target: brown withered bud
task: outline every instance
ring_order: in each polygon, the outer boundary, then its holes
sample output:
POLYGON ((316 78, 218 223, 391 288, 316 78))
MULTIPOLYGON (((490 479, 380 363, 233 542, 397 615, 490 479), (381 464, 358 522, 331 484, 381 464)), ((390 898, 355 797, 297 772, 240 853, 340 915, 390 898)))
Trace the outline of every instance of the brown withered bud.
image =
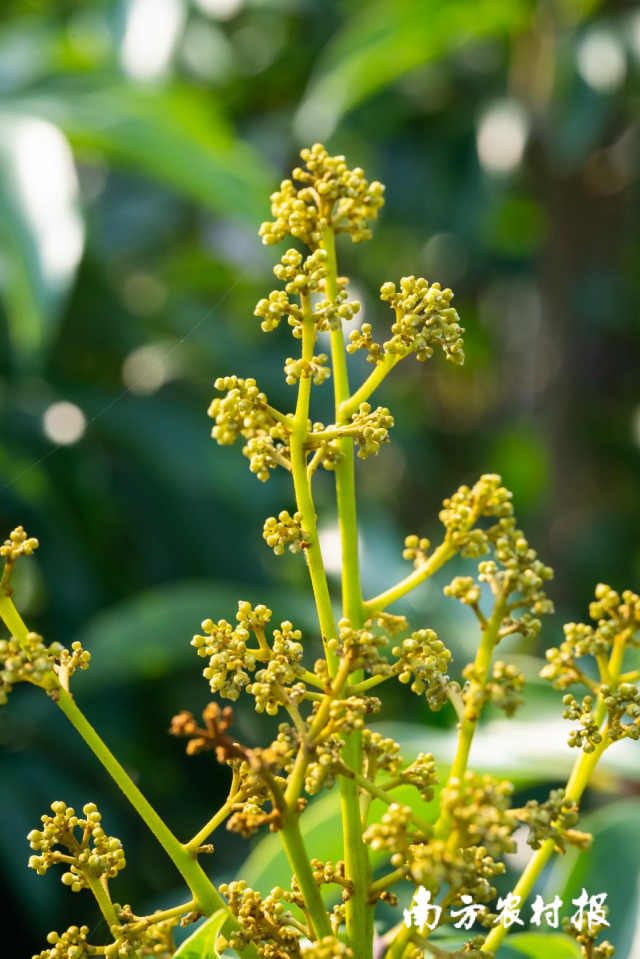
POLYGON ((192 713, 188 711, 184 711, 173 717, 169 731, 171 735, 188 739, 186 750, 188 755, 194 755, 207 751, 214 750, 218 762, 222 764, 231 759, 247 760, 250 752, 231 738, 226 732, 233 722, 233 709, 228 706, 221 710, 217 703, 212 702, 206 706, 203 712, 204 727, 199 727, 192 713))

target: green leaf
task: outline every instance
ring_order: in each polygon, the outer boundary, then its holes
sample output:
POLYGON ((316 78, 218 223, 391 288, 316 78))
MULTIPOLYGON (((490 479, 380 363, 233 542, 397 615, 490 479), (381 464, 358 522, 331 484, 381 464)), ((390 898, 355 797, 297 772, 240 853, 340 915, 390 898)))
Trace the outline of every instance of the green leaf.
POLYGON ((152 89, 120 83, 88 89, 67 88, 17 101, 26 109, 58 125, 67 134, 73 146, 101 152, 111 161, 138 169, 216 211, 247 218, 253 223, 268 214, 268 196, 275 178, 265 161, 250 147, 237 138, 217 107, 209 92, 181 85, 152 89))
POLYGON ((219 955, 215 948, 215 944, 229 915, 226 910, 221 909, 205 920, 193 934, 183 941, 174 954, 174 959, 220 959, 219 955))
POLYGON ((302 138, 321 138, 331 134, 342 117, 360 103, 416 68, 446 55, 466 44, 491 36, 506 36, 511 32, 526 27, 532 4, 521 0, 505 3, 501 0, 397 0, 393 3, 380 2, 365 5, 334 38, 321 58, 318 72, 312 79, 297 116, 297 126, 302 138))
POLYGON ((62 133, 52 125, 29 113, 15 113, 4 109, 0 115, 0 253, 2 257, 1 289, 8 321, 10 342, 21 366, 30 366, 53 336, 62 304, 74 280, 84 245, 84 226, 79 209, 77 180, 70 148, 62 133))
POLYGON ((532 959, 575 959, 581 959, 582 953, 578 943, 569 937, 562 934, 523 933, 510 936, 506 941, 507 949, 500 949, 500 955, 506 954, 504 959, 508 959, 507 952, 509 951, 518 956, 526 956, 532 959))

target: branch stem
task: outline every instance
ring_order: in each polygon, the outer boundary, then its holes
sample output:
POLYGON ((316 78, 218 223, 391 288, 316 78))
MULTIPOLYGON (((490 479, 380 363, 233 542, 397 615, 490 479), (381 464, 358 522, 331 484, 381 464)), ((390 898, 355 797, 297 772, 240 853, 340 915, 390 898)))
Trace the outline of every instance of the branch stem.
MULTIPOLYGON (((462 780, 467 769, 471 747, 482 709, 484 690, 488 679, 493 653, 499 638, 499 630, 507 610, 507 604, 505 596, 497 596, 493 612, 482 634, 473 669, 473 677, 466 693, 463 717, 459 727, 459 734, 457 748, 448 781, 462 780)), ((436 823, 435 834, 437 838, 446 838, 450 829, 450 817, 443 812, 436 823)))
POLYGON ((428 559, 412 573, 399 583, 370 600, 363 604, 368 618, 385 609, 392 603, 404 596, 434 574, 450 559, 455 555, 457 549, 446 539, 436 549, 428 559))
MULTIPOLYGON (((362 839, 362 825, 358 788, 353 779, 342 775, 340 782, 343 828, 344 854, 347 878, 352 882, 352 893, 345 905, 346 939, 356 959, 371 959, 372 951, 374 915, 368 892, 372 877, 368 850, 362 839)), ((361 627, 366 618, 362 596, 359 563, 353 440, 346 435, 336 441, 344 457, 335 470, 337 502, 341 544, 343 614, 356 629, 361 627)), ((345 422, 342 406, 349 398, 350 394, 343 329, 331 330, 330 337, 337 425, 345 422)), ((323 232, 322 246, 326 252, 326 290, 329 300, 336 301, 339 291, 334 230, 330 227, 323 232)), ((360 773, 363 767, 362 738, 361 733, 352 733, 347 738, 341 754, 346 765, 360 773)), ((356 683, 365 677, 359 671, 353 677, 356 683)))
MULTIPOLYGON (((612 741, 608 735, 608 725, 601 730, 602 739, 591 754, 582 752, 576 761, 566 787, 566 795, 578 805, 600 759, 612 741)), ((539 877, 555 850, 555 843, 552 838, 544 842, 531 858, 514 889, 514 894, 521 897, 520 901, 522 905, 532 891, 539 877)), ((622 681, 621 672, 626 644, 630 634, 628 630, 624 630, 616 636, 606 671, 611 684, 616 686, 622 681)), ((480 951, 497 951, 507 935, 507 931, 503 925, 495 926, 480 951)), ((594 711, 594 718, 599 724, 603 724, 607 711, 606 704, 599 694, 594 711)))
POLYGON ((393 368, 402 358, 402 354, 385 354, 384 357, 355 393, 340 404, 340 415, 343 420, 347 420, 358 411, 361 403, 366 402, 393 368))
MULTIPOLYGON (((199 909, 206 917, 221 909, 228 913, 230 925, 238 930, 239 924, 189 849, 178 840, 150 804, 77 706, 72 696, 61 687, 56 698, 57 704, 122 791, 131 804, 158 840, 184 879, 193 895, 199 909)), ((249 944, 244 951, 245 955, 257 959, 257 952, 253 944, 249 944)))

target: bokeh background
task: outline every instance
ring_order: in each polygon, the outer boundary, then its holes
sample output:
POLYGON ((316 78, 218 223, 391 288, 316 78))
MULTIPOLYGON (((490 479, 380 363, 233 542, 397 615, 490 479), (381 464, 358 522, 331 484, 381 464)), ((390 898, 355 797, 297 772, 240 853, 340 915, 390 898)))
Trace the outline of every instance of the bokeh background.
MULTIPOLYGON (((640 7, 634 3, 506 0, 374 0, 370 3, 279 0, 58 0, 4 0, 0 14, 0 528, 5 536, 19 522, 42 541, 38 555, 16 575, 18 602, 30 624, 51 640, 83 640, 93 654, 92 668, 74 682, 79 703, 178 834, 186 839, 224 797, 228 777, 208 756, 187 760, 182 745, 165 734, 172 715, 183 708, 199 712, 210 697, 189 639, 205 616, 232 618, 237 598, 266 603, 304 628, 314 656, 317 640, 305 570, 298 556, 275 559, 260 537, 264 517, 293 504, 287 476, 259 484, 238 449, 222 450, 212 442, 206 411, 218 374, 255 375, 276 406, 292 402, 281 368, 292 347, 286 328, 266 338, 252 314, 255 302, 272 289, 276 251, 261 247, 256 228, 268 215, 268 194, 295 163, 299 147, 318 140, 387 184, 387 203, 370 244, 339 244, 340 267, 374 325, 388 319, 376 293, 383 281, 414 273, 453 287, 466 330, 467 364, 461 371, 437 356, 424 366, 409 360, 379 394, 397 418, 392 445, 358 468, 364 582, 370 595, 405 575, 401 542, 409 531, 438 537, 437 511, 443 497, 485 471, 500 472, 514 493, 519 519, 541 556, 554 566, 557 613, 534 646, 507 651, 532 680, 520 727, 493 718, 478 741, 476 764, 514 779, 526 799, 563 782, 571 763, 558 695, 535 680, 545 646, 560 642, 562 622, 584 618, 596 582, 638 589, 640 574, 639 448, 640 444, 638 160, 640 85, 640 7)), ((51 874, 41 880, 27 869, 27 834, 53 799, 99 802, 109 831, 125 841, 130 866, 118 881, 118 896, 140 912, 184 898, 175 871, 70 727, 38 691, 19 689, 0 715, 0 876, 4 908, 18 934, 12 955, 26 958, 42 948, 48 930, 99 918, 86 896, 74 896, 51 874)), ((610 894, 612 938, 622 959, 640 958, 638 903, 640 860, 639 754, 621 748, 597 778, 584 822, 597 836, 590 863, 571 854, 555 865, 542 886, 568 900, 579 886, 610 894)), ((381 720, 408 748, 451 755, 452 716, 390 692, 381 720)), ((423 587, 404 607, 415 627, 431 625, 452 646, 459 669, 471 654, 478 634, 464 610, 441 594, 447 575, 423 587)), ((221 832, 209 868, 218 881, 237 874, 267 889, 286 877, 272 841, 248 843, 221 832)), ((323 543, 333 582, 339 567, 331 476, 317 479, 323 543)), ((253 713, 248 699, 237 707, 236 735, 246 743, 268 743, 274 723, 253 713)), ((333 799, 322 797, 314 809, 312 851, 325 853, 337 834, 333 799)), ((352 359, 354 382, 367 371, 360 355, 352 359)))

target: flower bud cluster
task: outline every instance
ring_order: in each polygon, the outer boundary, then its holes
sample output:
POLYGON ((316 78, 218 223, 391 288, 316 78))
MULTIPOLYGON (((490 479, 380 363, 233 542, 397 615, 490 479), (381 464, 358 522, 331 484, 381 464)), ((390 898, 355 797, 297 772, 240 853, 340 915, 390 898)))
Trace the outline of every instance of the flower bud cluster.
POLYGON ((614 741, 627 737, 632 740, 637 741, 640 737, 640 691, 636 685, 628 683, 622 683, 614 689, 604 683, 600 688, 600 692, 608 712, 608 738, 614 741), (630 722, 625 722, 626 718, 630 722))
POLYGON ((480 600, 481 592, 480 587, 471 576, 456 576, 449 585, 445 586, 443 591, 445 596, 459 600, 463 604, 473 607, 477 607, 480 600))
POLYGON ((307 547, 311 538, 309 533, 302 528, 302 513, 296 511, 292 516, 287 510, 279 512, 278 517, 270 517, 265 520, 263 531, 263 537, 267 543, 274 551, 277 556, 283 555, 286 547, 294 554, 307 547))
POLYGON ((480 775, 472 771, 467 771, 462 780, 451 779, 441 794, 441 806, 448 814, 453 822, 462 847, 484 847, 490 856, 494 859, 515 851, 516 846, 512 838, 516 823, 509 810, 513 789, 512 784, 506 781, 500 781, 489 775, 480 775))
POLYGON ((303 260, 302 254, 297 249, 289 249, 281 259, 280 263, 275 266, 273 272, 278 279, 285 284, 285 292, 289 295, 304 296, 308 297, 320 291, 327 274, 326 266, 327 252, 320 249, 315 251, 303 260))
MULTIPOLYGON (((315 747, 315 760, 308 765, 305 777, 305 790, 309 796, 316 795, 323 789, 331 789, 336 783, 340 761, 340 753, 345 744, 345 740, 337 733, 332 733, 315 747)), ((354 717, 352 712, 350 725, 355 728, 354 717)))
POLYGON ((361 310, 361 303, 356 300, 350 300, 346 289, 341 289, 334 300, 325 299, 315 305, 313 317, 318 332, 325 332, 342 329, 343 322, 349 322, 361 310))
POLYGON ((553 839, 557 850, 563 852, 566 848, 567 842, 571 840, 571 834, 567 835, 567 830, 572 830, 578 822, 579 818, 578 807, 574 801, 567 796, 564 789, 551 790, 548 800, 542 803, 532 800, 528 801, 525 807, 515 813, 519 821, 526 823, 529 828, 527 843, 535 850, 539 849, 546 840, 553 839))
POLYGON ((513 664, 507 664, 501 661, 495 661, 493 668, 492 675, 485 687, 487 700, 505 713, 507 717, 513 717, 517 710, 524 702, 522 695, 525 685, 525 678, 522 672, 513 664))
POLYGON ((331 226, 338 232, 347 232, 356 243, 370 238, 371 234, 367 221, 377 218, 378 211, 383 204, 384 187, 376 181, 368 183, 361 169, 348 170, 344 156, 331 157, 321 144, 315 144, 312 148, 300 151, 305 167, 293 169, 293 179, 303 185, 297 189, 291 179, 282 181, 280 190, 271 195, 271 211, 275 221, 262 223, 260 234, 267 245, 276 244, 289 235, 297 238, 313 249, 321 243, 324 230, 331 226))
POLYGON ((355 444, 359 447, 357 454, 359 458, 364 459, 371 455, 378 455, 381 445, 389 442, 389 430, 394 426, 394 420, 387 408, 379 407, 372 411, 370 403, 360 403, 359 412, 352 416, 349 422, 349 431, 353 436, 355 444))
MULTIPOLYGON (((325 261, 327 256, 325 250, 317 250, 305 259, 296 249, 290 249, 281 259, 274 269, 275 276, 285 284, 284 291, 279 290, 271 292, 268 298, 260 299, 253 313, 262 319, 261 327, 266 333, 278 328, 283 316, 287 316, 289 325, 293 327, 293 335, 297 338, 301 338, 303 313, 302 302, 323 290, 323 282, 326 275, 325 261), (290 299, 295 296, 301 298, 301 305, 296 304, 290 299)), ((316 322, 321 325, 324 321, 318 316, 316 322)))
MULTIPOLYGON (((453 847, 445 840, 431 840, 427 842, 417 842, 412 844, 409 851, 409 874, 414 882, 424 886, 437 895, 442 885, 447 883, 454 904, 460 904, 462 895, 470 896, 475 903, 487 903, 497 894, 491 880, 505 872, 504 863, 496 862, 484 846, 453 847)), ((484 924, 487 913, 480 913, 477 920, 484 924)))
POLYGON ((325 884, 337 884, 347 886, 353 885, 346 878, 346 865, 343 860, 339 860, 335 864, 329 861, 325 862, 317 858, 312 858, 311 863, 314 879, 319 886, 325 884))
POLYGON ((71 650, 62 649, 58 658, 61 667, 66 671, 69 676, 73 674, 77 669, 84 670, 88 669, 91 659, 91 654, 83 648, 81 642, 76 641, 71 644, 71 650))
POLYGON ((12 567, 18 559, 23 556, 31 556, 38 547, 39 543, 37 539, 29 536, 22 526, 18 526, 11 532, 9 537, 0 547, 0 557, 4 559, 7 567, 12 567))
POLYGON ((398 646, 393 649, 393 655, 397 657, 396 669, 400 682, 406 684, 411 683, 411 690, 419 695, 425 692, 432 708, 438 710, 446 700, 446 688, 449 678, 446 672, 453 656, 432 629, 423 629, 413 633, 398 646))
POLYGON ((215 387, 218 391, 227 393, 225 397, 213 399, 208 410, 208 416, 216 421, 211 434, 219 445, 233 445, 240 434, 248 440, 257 434, 268 432, 273 422, 265 407, 267 396, 259 390, 254 379, 243 379, 235 376, 219 377, 215 382, 215 387))
POLYGON ((53 674, 55 663, 65 654, 70 655, 59 643, 53 643, 47 646, 38 634, 31 632, 27 636, 24 648, 15 637, 0 641, 0 705, 5 705, 14 685, 19 682, 30 682, 34 684, 54 687, 58 684, 53 674))
MULTIPOLYGON (((495 560, 499 564, 500 570, 489 563, 481 564, 480 579, 487 582, 500 589, 505 597, 517 592, 522 599, 519 605, 527 608, 534 617, 553 613, 553 605, 546 595, 543 588, 544 583, 553 578, 553 570, 538 559, 536 551, 531 548, 523 533, 516 528, 516 521, 514 517, 500 518, 497 524, 487 532, 494 549, 495 560)), ((541 624, 531 619, 517 620, 508 617, 503 626, 511 632, 520 631, 528 638, 536 634, 541 624)))
POLYGON ((634 633, 640 628, 640 596, 630 590, 626 590, 621 595, 606 584, 599 584, 596 588, 595 594, 596 598, 590 605, 589 613, 592 619, 598 622, 598 626, 600 630, 604 629, 607 618, 613 619, 617 627, 623 626, 630 627, 634 633))
POLYGON ((627 633, 626 644, 637 645, 636 634, 640 624, 640 597, 628 590, 621 595, 605 584, 599 584, 596 588, 596 600, 590 604, 590 616, 598 622, 596 628, 588 624, 570 622, 564 626, 565 641, 558 647, 546 651, 547 662, 540 675, 554 684, 555 688, 563 689, 585 680, 585 676, 577 662, 581 657, 590 656, 600 659, 610 653, 615 639, 623 631, 627 633))
POLYGON ((260 604, 254 610, 248 602, 240 602, 237 616, 238 624, 235 628, 224 619, 215 623, 210 618, 202 623, 203 635, 195 635, 191 643, 202 658, 209 657, 209 663, 203 672, 213 691, 228 699, 237 700, 243 687, 255 696, 257 711, 277 712, 277 705, 291 697, 299 700, 305 687, 285 691, 284 687, 303 675, 301 633, 287 621, 274 631, 271 647, 264 638, 264 626, 270 622, 272 611, 260 604), (252 684, 249 674, 254 672, 260 662, 267 662, 266 668, 258 671, 252 684), (255 649, 248 646, 252 632, 257 634, 259 646, 255 649))
POLYGON ((563 718, 579 722, 582 728, 571 731, 568 740, 569 747, 582 748, 585 753, 593 753, 598 745, 602 742, 602 736, 593 712, 594 698, 590 695, 585 696, 580 704, 570 693, 563 697, 563 704, 565 708, 563 712, 563 718))
MULTIPOLYGON (((574 654, 574 648, 571 642, 564 642, 557 648, 550 648, 545 652, 547 663, 540 672, 541 678, 551 681, 556 689, 565 690, 570 686, 581 682, 582 673, 576 662, 574 654)), ((565 633, 567 628, 565 625, 565 633)))
POLYGON ((171 959, 176 950, 174 935, 175 928, 178 923, 178 917, 160 921, 137 933, 130 935, 118 936, 113 944, 105 948, 105 955, 110 959, 125 956, 133 956, 137 959, 171 959))
POLYGON ((420 753, 414 762, 404 769, 400 775, 401 780, 405 783, 412 785, 417 788, 425 802, 431 802, 434 797, 434 786, 439 784, 436 765, 432 753, 420 753))
POLYGON ((510 517, 514 511, 511 502, 512 495, 501 483, 501 477, 495 474, 484 474, 473 487, 461 486, 453 496, 444 500, 440 518, 445 527, 448 541, 467 558, 477 558, 487 553, 489 549, 487 534, 482 530, 472 528, 480 517, 510 517))
POLYGON ((51 865, 62 861, 68 863, 67 855, 62 859, 62 854, 54 847, 63 846, 74 860, 69 869, 62 877, 62 882, 76 892, 88 887, 90 879, 114 878, 126 865, 124 853, 120 840, 106 835, 101 825, 101 815, 93 803, 83 806, 84 818, 76 816, 74 809, 62 802, 54 802, 51 806, 54 816, 42 816, 43 829, 31 831, 27 837, 36 855, 30 857, 28 866, 43 876, 51 865), (80 839, 76 834, 76 829, 81 832, 80 839))
POLYGON ((363 835, 364 842, 370 845, 373 852, 389 852, 392 866, 397 868, 403 865, 406 861, 411 840, 409 834, 412 812, 411 807, 397 803, 393 803, 388 807, 379 823, 373 823, 368 826, 363 835))
MULTIPOLYGON (((242 452, 244 456, 248 458, 250 471, 255 474, 261 482, 266 482, 270 477, 271 472, 279 465, 283 465, 283 459, 287 458, 290 452, 288 445, 276 442, 273 434, 279 432, 275 427, 268 433, 259 433, 254 436, 250 437, 242 452)), ((288 460, 284 465, 288 467, 288 460)))
MULTIPOLYGON (((504 606, 504 613, 499 630, 499 639, 518 632, 528 639, 534 638, 541 626, 540 616, 553 612, 553 604, 544 591, 544 583, 553 577, 552 569, 539 560, 521 531, 517 529, 515 517, 509 515, 500 517, 495 525, 485 531, 471 530, 480 535, 473 545, 473 551, 480 550, 480 554, 493 549, 494 559, 480 561, 478 581, 490 584, 494 596, 499 597, 504 606)), ((444 589, 445 595, 452 597, 471 607, 485 624, 479 609, 481 594, 480 586, 470 577, 457 577, 444 589)))
POLYGON ((455 309, 450 306, 453 294, 449 288, 442 290, 439 283, 430 284, 424 279, 411 276, 401 278, 399 291, 394 283, 386 282, 381 288, 381 299, 389 304, 395 312, 395 321, 391 328, 392 338, 381 345, 373 342, 371 324, 364 324, 361 331, 354 331, 350 336, 351 341, 347 349, 352 353, 360 349, 367 349, 369 362, 376 364, 382 361, 386 355, 401 357, 414 353, 421 363, 432 357, 435 346, 441 346, 448 360, 457 365, 464 364, 463 338, 464 329, 460 326, 459 317, 455 309))
MULTIPOLYGON (((614 688, 606 684, 602 684, 599 691, 607 710, 607 722, 606 733, 608 740, 617 741, 623 738, 628 738, 635 741, 640 739, 640 691, 636 685, 629 683, 622 683, 614 688)), ((563 718, 579 722, 582 728, 571 731, 568 741, 571 747, 580 747, 587 753, 593 753, 602 742, 603 736, 593 710, 594 696, 586 695, 580 704, 572 694, 566 694, 563 699, 564 707, 563 718)))
POLYGON ((250 942, 259 945, 259 954, 265 959, 290 959, 291 954, 296 952, 301 933, 287 923, 291 915, 285 906, 283 900, 287 901, 290 896, 277 886, 263 899, 259 893, 249 887, 245 881, 235 881, 220 886, 220 892, 228 901, 230 911, 237 920, 241 928, 232 930, 227 937, 219 937, 216 944, 216 949, 219 954, 231 947, 239 955, 250 942))
POLYGON ((484 936, 480 935, 474 937, 466 942, 461 950, 456 950, 450 954, 451 959, 495 959, 495 953, 491 951, 482 949, 486 940, 484 936))
POLYGON ((353 955, 353 951, 343 942, 335 936, 326 936, 318 941, 302 947, 302 959, 352 959, 353 955))
POLYGON ((427 538, 421 538, 416 535, 410 535, 405 538, 405 548, 402 555, 405 560, 413 562, 415 568, 422 566, 427 558, 431 543, 427 538))
POLYGON ((282 623, 280 629, 274 630, 271 646, 271 655, 267 666, 256 673, 255 680, 247 688, 247 692, 254 696, 256 703, 256 711, 261 713, 266 711, 269 715, 276 715, 281 705, 292 702, 298 704, 303 698, 306 688, 301 682, 293 685, 303 672, 301 664, 304 649, 299 641, 302 636, 301 631, 295 629, 289 621, 282 623), (284 686, 291 686, 286 692, 284 686))
POLYGON ((90 933, 89 926, 72 926, 62 933, 52 932, 48 934, 47 941, 51 947, 40 952, 34 959, 81 959, 85 957, 98 955, 101 950, 90 945, 88 941, 90 933))
POLYGON ((362 734, 362 745, 365 761, 365 776, 373 780, 378 771, 385 771, 392 777, 397 776, 402 770, 403 762, 400 750, 400 745, 391 738, 383 738, 380 733, 365 727, 362 734))
POLYGON ((307 361, 300 358, 287 358, 284 369, 287 384, 294 385, 298 382, 300 378, 312 378, 313 382, 316 386, 322 385, 331 375, 331 369, 327 366, 328 358, 328 354, 320 354, 313 357, 311 361, 307 361))
POLYGON ((353 670, 363 669, 373 675, 384 675, 389 677, 392 673, 392 669, 385 658, 380 655, 380 650, 387 646, 387 637, 383 635, 378 635, 373 632, 371 619, 361 629, 354 629, 348 619, 342 618, 338 625, 338 637, 328 641, 327 646, 341 658, 349 657, 351 661, 353 670))
POLYGON ((584 959, 612 959, 616 951, 614 946, 606 940, 596 946, 597 938, 605 927, 596 923, 590 923, 588 917, 584 916, 581 927, 577 927, 569 917, 563 918, 563 930, 565 934, 575 939, 580 946, 584 959))

